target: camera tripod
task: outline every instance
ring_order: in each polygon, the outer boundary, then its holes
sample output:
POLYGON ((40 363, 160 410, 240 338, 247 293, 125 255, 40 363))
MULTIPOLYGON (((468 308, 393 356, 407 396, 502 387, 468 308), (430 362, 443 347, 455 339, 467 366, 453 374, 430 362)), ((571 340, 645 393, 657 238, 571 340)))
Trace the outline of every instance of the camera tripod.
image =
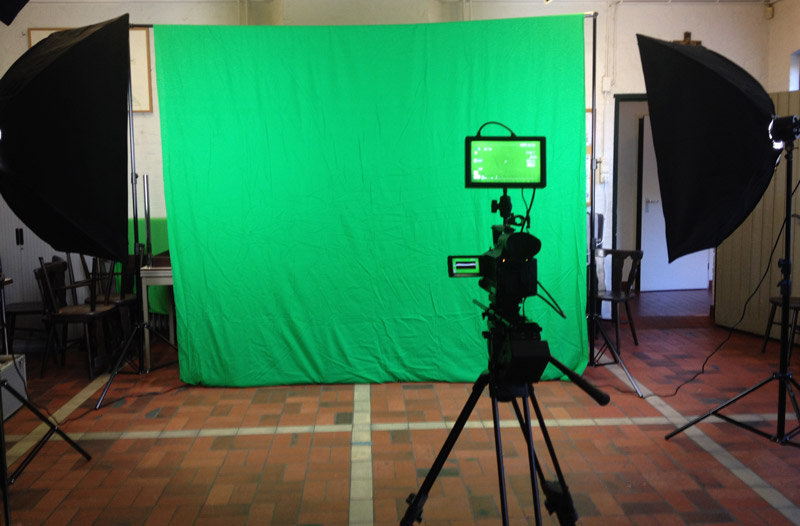
POLYGON ((418 492, 411 494, 407 500, 409 506, 400 524, 404 526, 411 526, 416 521, 422 521, 422 509, 433 485, 483 391, 489 385, 492 406, 495 442, 500 490, 502 525, 508 525, 508 513, 502 448, 498 410, 498 402, 511 402, 513 406, 528 446, 528 458, 535 514, 537 526, 542 523, 538 489, 537 474, 546 497, 545 505, 550 513, 556 512, 562 525, 574 525, 577 517, 564 477, 559 465, 531 384, 522 384, 512 385, 494 382, 491 373, 484 371, 474 384, 471 394, 418 492), (528 405, 529 399, 534 409, 558 479, 557 481, 546 481, 533 446, 530 413, 528 405), (522 398, 522 413, 517 398, 522 398))
POLYGON ((488 384, 492 404, 494 435, 498 472, 502 521, 503 526, 508 525, 508 511, 498 407, 498 402, 511 402, 527 444, 529 467, 536 525, 543 524, 539 496, 539 483, 545 496, 545 506, 550 514, 555 513, 562 526, 575 525, 577 515, 542 414, 534 393, 533 382, 537 381, 548 363, 555 366, 601 405, 606 405, 609 401, 608 395, 600 391, 550 355, 547 342, 528 338, 530 331, 517 339, 518 331, 492 310, 488 309, 485 313, 497 326, 484 333, 490 350, 490 368, 482 373, 473 385, 472 392, 463 408, 418 492, 410 495, 406 501, 409 505, 400 526, 410 526, 422 520, 422 509, 428 497, 429 492, 484 390, 488 384), (530 412, 528 405, 529 400, 535 412, 557 479, 553 481, 546 481, 534 449, 530 412), (506 342, 510 360, 505 368, 498 366, 498 354, 491 351, 500 342, 506 342), (518 401, 522 399, 522 409, 518 401))

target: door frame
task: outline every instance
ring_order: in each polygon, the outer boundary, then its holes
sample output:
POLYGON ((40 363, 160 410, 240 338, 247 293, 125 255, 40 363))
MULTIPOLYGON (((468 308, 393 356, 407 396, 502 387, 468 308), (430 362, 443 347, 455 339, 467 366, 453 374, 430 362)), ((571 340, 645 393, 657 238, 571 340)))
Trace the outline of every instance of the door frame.
MULTIPOLYGON (((619 186, 620 180, 620 130, 621 124, 620 117, 622 104, 633 103, 640 104, 647 101, 646 93, 635 93, 633 94, 614 94, 615 107, 612 180, 613 184, 612 189, 612 248, 618 248, 619 226, 620 190, 619 186)), ((638 150, 641 146, 641 135, 644 131, 638 126, 636 132, 637 142, 637 157, 636 161, 637 165, 636 181, 635 228, 633 235, 633 242, 636 250, 641 250, 641 189, 642 155, 638 150)), ((640 285, 637 281, 635 291, 639 291, 640 285)))

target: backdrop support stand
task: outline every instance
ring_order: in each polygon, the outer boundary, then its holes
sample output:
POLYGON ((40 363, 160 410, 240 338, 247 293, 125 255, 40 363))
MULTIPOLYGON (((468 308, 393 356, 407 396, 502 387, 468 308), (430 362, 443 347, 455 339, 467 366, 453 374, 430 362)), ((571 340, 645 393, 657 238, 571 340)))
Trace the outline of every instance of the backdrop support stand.
POLYGON ((592 105, 592 121, 590 143, 590 168, 591 176, 589 206, 589 245, 587 253, 587 297, 587 310, 589 349, 588 364, 595 367, 603 365, 619 364, 639 398, 643 396, 641 390, 624 363, 617 348, 612 342, 600 322, 599 303, 596 298, 598 285, 597 280, 597 265, 594 253, 598 243, 596 228, 596 190, 595 186, 597 165, 595 144, 596 138, 596 57, 597 13, 587 13, 587 17, 591 16, 593 24, 592 39, 592 85, 591 89, 592 105), (604 348, 608 350, 614 358, 613 362, 601 364, 597 361, 604 351, 604 348), (598 355, 595 341, 598 331, 603 339, 604 345, 598 355))
MULTIPOLYGON (((132 343, 137 341, 138 360, 137 374, 143 374, 150 371, 144 369, 144 345, 142 341, 136 339, 140 332, 145 330, 149 331, 168 343, 172 347, 177 350, 177 347, 170 342, 159 333, 151 328, 149 323, 142 321, 144 317, 143 312, 141 270, 143 259, 142 246, 139 242, 137 175, 135 161, 135 150, 132 99, 132 88, 129 76, 128 109, 130 148, 131 177, 134 248, 134 279, 137 301, 134 310, 137 321, 136 326, 121 349, 114 366, 111 370, 109 379, 105 386, 94 409, 99 410, 110 387, 123 365, 128 359, 129 353, 133 350, 132 343)), ((145 173, 144 178, 146 234, 146 249, 147 264, 151 263, 150 219, 149 214, 149 186, 148 177, 145 173)))
MULTIPOLYGON (((794 142, 797 136, 793 132, 789 138, 777 137, 783 140, 786 160, 785 197, 785 219, 784 258, 779 261, 783 279, 779 283, 782 301, 779 370, 757 384, 665 436, 667 440, 713 415, 725 421, 769 439, 779 444, 800 447, 800 443, 790 441, 800 432, 800 408, 796 399, 793 387, 800 390, 800 386, 788 370, 791 348, 789 315, 790 311, 791 277, 791 227, 792 215, 791 211, 793 154, 794 142), (778 380, 778 409, 776 434, 771 435, 751 425, 738 421, 719 412, 772 382, 778 380), (787 395, 791 402, 799 425, 787 433, 786 428, 787 395)), ((796 117, 788 117, 795 127, 798 121, 796 117)))

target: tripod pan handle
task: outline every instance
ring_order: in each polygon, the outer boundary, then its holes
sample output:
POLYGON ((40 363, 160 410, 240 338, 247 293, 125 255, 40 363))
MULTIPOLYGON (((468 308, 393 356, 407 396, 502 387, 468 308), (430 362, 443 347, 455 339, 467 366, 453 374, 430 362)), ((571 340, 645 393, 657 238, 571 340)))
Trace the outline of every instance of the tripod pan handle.
POLYGON ((571 381, 577 385, 587 394, 595 400, 599 405, 604 406, 608 404, 610 400, 610 396, 596 387, 588 381, 584 379, 573 371, 569 369, 562 363, 551 356, 548 362, 556 367, 567 376, 568 376, 571 381))

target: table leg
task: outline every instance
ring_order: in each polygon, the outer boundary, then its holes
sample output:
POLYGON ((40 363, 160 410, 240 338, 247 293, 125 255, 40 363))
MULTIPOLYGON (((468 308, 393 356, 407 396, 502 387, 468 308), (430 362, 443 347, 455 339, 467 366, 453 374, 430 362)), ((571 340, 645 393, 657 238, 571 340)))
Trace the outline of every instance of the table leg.
POLYGON ((149 309, 148 289, 148 285, 143 282, 142 284, 143 320, 145 327, 143 331, 144 343, 144 370, 149 371, 151 367, 150 354, 149 309))

